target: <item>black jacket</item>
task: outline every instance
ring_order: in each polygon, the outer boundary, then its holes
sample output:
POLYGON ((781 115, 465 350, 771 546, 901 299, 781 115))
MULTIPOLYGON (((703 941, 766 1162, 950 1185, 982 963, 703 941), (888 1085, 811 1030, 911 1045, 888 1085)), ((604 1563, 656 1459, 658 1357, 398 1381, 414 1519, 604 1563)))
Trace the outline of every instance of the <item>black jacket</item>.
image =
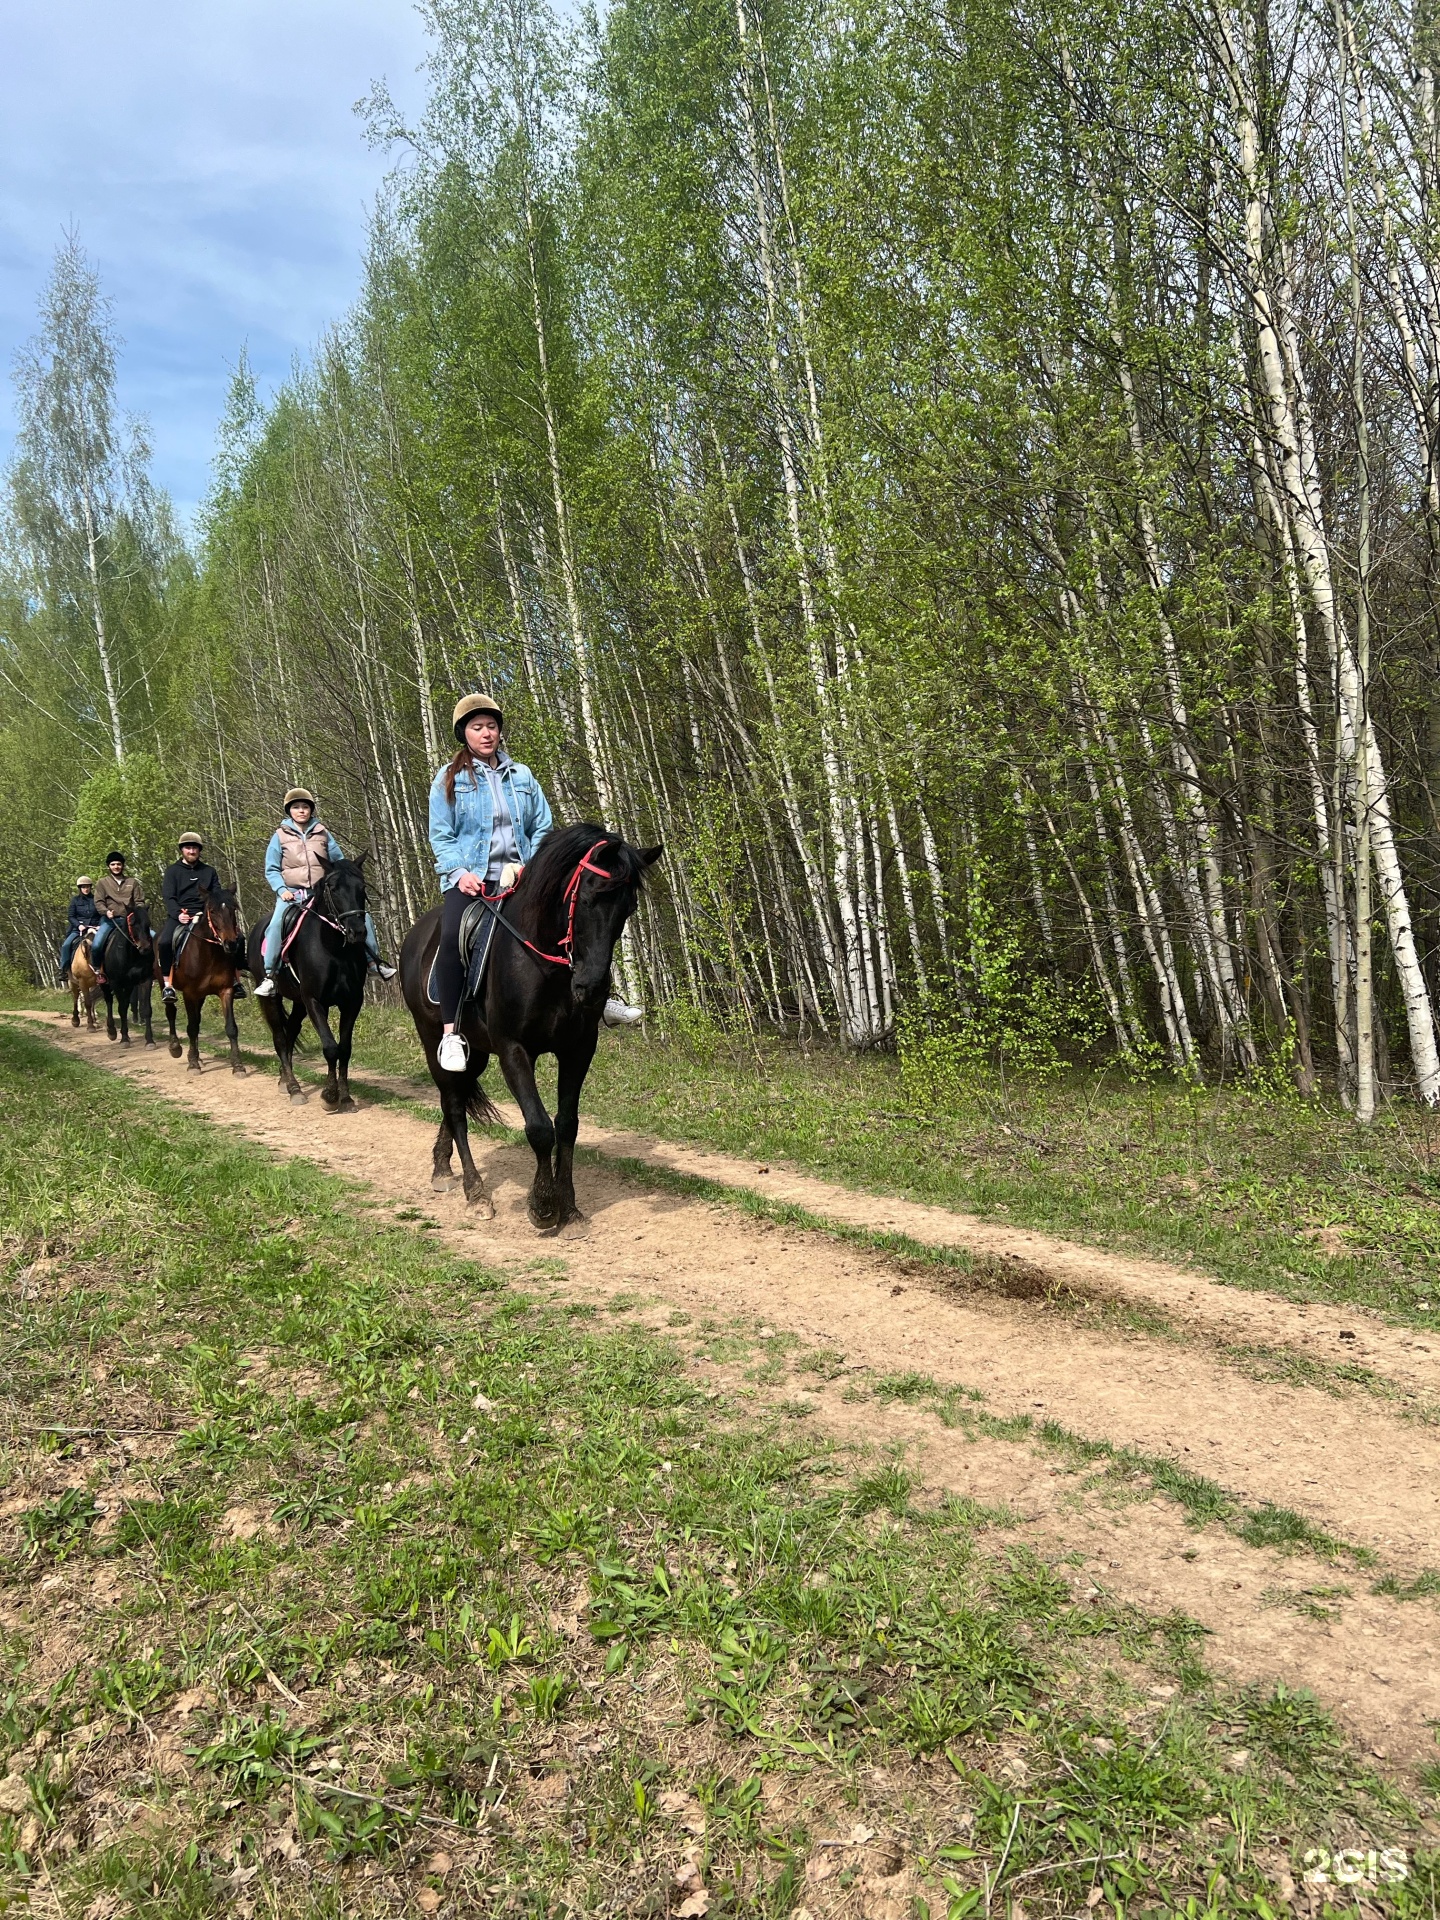
POLYGON ((202 890, 220 891, 220 884, 215 869, 202 861, 192 867, 178 859, 165 870, 162 886, 164 907, 168 918, 175 921, 182 910, 195 915, 202 911, 202 890))
POLYGON ((99 909, 93 895, 82 895, 77 892, 70 900, 68 914, 69 931, 78 932, 86 928, 98 925, 101 917, 99 909))

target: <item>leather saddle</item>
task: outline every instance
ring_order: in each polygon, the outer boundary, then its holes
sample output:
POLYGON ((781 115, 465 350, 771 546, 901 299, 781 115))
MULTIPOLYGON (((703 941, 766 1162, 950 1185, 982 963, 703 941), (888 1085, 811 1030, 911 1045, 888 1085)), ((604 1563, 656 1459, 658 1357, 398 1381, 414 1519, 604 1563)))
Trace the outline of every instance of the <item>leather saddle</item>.
MULTIPOLYGON (((462 1009, 479 998, 497 923, 495 908, 476 896, 468 904, 461 917, 458 940, 460 956, 465 979, 461 1000, 462 1009)), ((439 955, 439 945, 427 982, 427 997, 433 1005, 439 1005, 436 977, 439 955)))

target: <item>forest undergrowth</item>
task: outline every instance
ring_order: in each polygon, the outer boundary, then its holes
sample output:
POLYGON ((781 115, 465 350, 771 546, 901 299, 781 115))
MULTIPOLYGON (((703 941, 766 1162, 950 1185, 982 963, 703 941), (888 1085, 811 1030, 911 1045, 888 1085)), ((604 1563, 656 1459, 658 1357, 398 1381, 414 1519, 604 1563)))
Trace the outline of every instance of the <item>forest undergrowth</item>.
MULTIPOLYGON (((567 1298, 564 1262, 540 1256, 502 1270, 451 1255, 412 1209, 390 1209, 300 1161, 282 1163, 7 1026, 0 1034, 5 1500, 1 1535, 0 1898, 92 1916, 395 1911, 777 1915, 853 1893, 855 1911, 900 1916, 998 1911, 1274 1915, 1307 1849, 1413 1847, 1420 1811, 1350 1750, 1314 1699, 1287 1689, 1223 1694, 1205 1673, 1194 1623, 1072 1593, 1055 1568, 985 1541, 991 1517, 968 1501, 926 1506, 898 1466, 836 1450, 762 1391, 703 1394, 685 1364, 703 1330, 655 1332, 567 1298)), ((1367 1891, 1365 1912, 1432 1913, 1435 1866, 1418 1852, 1403 1883, 1367 1891)))

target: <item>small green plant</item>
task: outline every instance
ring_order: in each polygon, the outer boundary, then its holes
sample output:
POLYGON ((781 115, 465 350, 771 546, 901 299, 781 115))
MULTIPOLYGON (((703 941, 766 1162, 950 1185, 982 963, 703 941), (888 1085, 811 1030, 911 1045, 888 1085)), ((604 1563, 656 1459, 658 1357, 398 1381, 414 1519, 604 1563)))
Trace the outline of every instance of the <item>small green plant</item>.
POLYGON ((537 1719, 548 1722, 555 1719, 574 1690, 573 1683, 561 1674, 551 1673, 532 1677, 524 1695, 525 1704, 537 1719))
POLYGON ((53 1500, 24 1513, 21 1524, 21 1537, 29 1556, 34 1558, 43 1553, 56 1561, 63 1561, 84 1538, 100 1517, 100 1510, 92 1492, 85 1488, 70 1488, 53 1500))

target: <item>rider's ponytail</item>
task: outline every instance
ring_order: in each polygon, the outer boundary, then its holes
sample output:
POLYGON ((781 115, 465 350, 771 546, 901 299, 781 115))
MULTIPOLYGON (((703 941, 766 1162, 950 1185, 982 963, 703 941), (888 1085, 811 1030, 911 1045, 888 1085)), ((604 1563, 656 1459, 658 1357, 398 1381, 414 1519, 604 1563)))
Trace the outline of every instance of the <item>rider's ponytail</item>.
POLYGON ((453 806, 455 798, 455 786, 458 773, 465 771, 474 779, 474 758, 468 746, 462 742, 458 751, 447 766, 445 772, 445 790, 447 803, 453 806))

